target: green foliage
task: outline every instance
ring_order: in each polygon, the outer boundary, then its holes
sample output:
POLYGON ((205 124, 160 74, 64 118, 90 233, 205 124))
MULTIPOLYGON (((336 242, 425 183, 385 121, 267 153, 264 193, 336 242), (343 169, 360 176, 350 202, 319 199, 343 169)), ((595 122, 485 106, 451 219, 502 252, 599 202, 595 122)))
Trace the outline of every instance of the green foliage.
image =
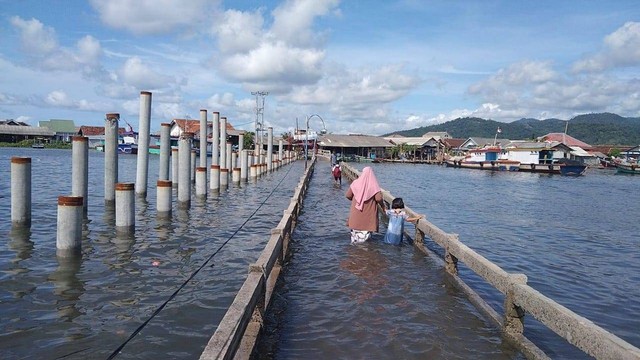
POLYGON ((549 133, 563 133, 566 127, 568 135, 592 145, 614 144, 631 146, 640 144, 640 118, 627 118, 609 113, 578 115, 570 120, 552 119, 539 120, 535 119, 522 119, 508 123, 478 118, 460 118, 441 124, 392 133, 416 138, 427 132, 448 132, 453 138, 463 138, 476 137, 491 138, 495 136, 497 128, 501 127, 502 133, 497 137, 511 139, 530 139, 539 137, 549 133))
MULTIPOLYGON (((0 147, 21 147, 26 148, 30 147, 38 141, 31 139, 23 140, 19 142, 15 143, 0 142, 0 147)), ((68 142, 55 141, 50 143, 42 142, 42 143, 46 149, 72 149, 72 144, 68 142)))
POLYGON ((619 157, 621 153, 621 150, 617 148, 612 148, 609 152, 608 156, 613 157, 619 157))
POLYGON ((243 148, 246 149, 253 149, 255 146, 254 139, 255 135, 254 132, 245 132, 243 136, 243 148))

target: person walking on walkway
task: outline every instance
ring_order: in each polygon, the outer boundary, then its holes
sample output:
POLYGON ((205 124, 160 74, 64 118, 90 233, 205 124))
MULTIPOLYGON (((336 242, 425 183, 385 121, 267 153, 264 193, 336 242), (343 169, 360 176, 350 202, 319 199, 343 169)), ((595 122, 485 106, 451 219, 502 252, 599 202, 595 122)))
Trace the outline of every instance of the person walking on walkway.
POLYGON ((347 225, 351 230, 351 243, 359 243, 367 241, 370 237, 372 232, 378 232, 379 219, 378 216, 378 203, 384 208, 384 204, 381 189, 371 167, 365 167, 358 179, 354 180, 345 194, 347 199, 351 200, 350 212, 347 221, 347 225))
POLYGON ((391 209, 386 209, 386 214, 389 218, 387 230, 384 237, 384 243, 395 245, 399 245, 402 241, 404 230, 404 224, 405 220, 411 222, 417 222, 421 217, 411 217, 405 212, 403 200, 402 198, 396 198, 392 200, 391 209))

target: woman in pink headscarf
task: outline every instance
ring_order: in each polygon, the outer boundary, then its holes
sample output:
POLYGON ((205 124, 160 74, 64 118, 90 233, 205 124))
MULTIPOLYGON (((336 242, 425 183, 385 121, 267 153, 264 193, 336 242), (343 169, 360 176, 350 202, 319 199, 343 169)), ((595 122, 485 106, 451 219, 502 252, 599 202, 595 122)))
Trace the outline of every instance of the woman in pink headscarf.
POLYGON ((379 185, 371 167, 365 167, 358 179, 353 181, 346 193, 347 199, 351 200, 351 205, 347 225, 351 230, 351 243, 364 242, 370 238, 371 232, 378 232, 378 210, 377 205, 379 204, 384 208, 382 193, 379 185))

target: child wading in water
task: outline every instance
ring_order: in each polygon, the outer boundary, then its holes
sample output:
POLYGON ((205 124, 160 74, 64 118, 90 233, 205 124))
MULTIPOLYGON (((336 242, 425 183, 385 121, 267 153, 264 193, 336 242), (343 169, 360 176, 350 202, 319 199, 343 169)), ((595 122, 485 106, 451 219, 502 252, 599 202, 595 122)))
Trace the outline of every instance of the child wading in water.
POLYGON ((334 179, 334 183, 336 184, 340 184, 341 186, 341 168, 339 164, 334 164, 332 167, 332 174, 334 179))
POLYGON ((388 227, 384 237, 384 242, 389 244, 398 245, 402 242, 404 227, 404 221, 416 222, 422 217, 409 217, 404 210, 403 198, 396 198, 392 200, 391 209, 387 209, 386 212, 389 218, 388 227))

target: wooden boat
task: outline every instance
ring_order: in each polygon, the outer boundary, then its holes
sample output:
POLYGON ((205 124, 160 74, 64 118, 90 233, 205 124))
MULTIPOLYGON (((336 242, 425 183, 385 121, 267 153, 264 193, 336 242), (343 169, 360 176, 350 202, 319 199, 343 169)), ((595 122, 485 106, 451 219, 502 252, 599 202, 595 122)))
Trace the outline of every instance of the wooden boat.
POLYGON ((576 160, 564 159, 559 159, 556 163, 560 165, 560 174, 564 176, 578 176, 583 175, 588 166, 576 160))
POLYGON ((640 176, 640 164, 636 163, 622 162, 616 164, 617 171, 618 173, 629 174, 639 174, 640 176))
POLYGON ((45 148, 44 144, 40 143, 35 143, 31 145, 32 148, 37 149, 43 149, 45 148))

